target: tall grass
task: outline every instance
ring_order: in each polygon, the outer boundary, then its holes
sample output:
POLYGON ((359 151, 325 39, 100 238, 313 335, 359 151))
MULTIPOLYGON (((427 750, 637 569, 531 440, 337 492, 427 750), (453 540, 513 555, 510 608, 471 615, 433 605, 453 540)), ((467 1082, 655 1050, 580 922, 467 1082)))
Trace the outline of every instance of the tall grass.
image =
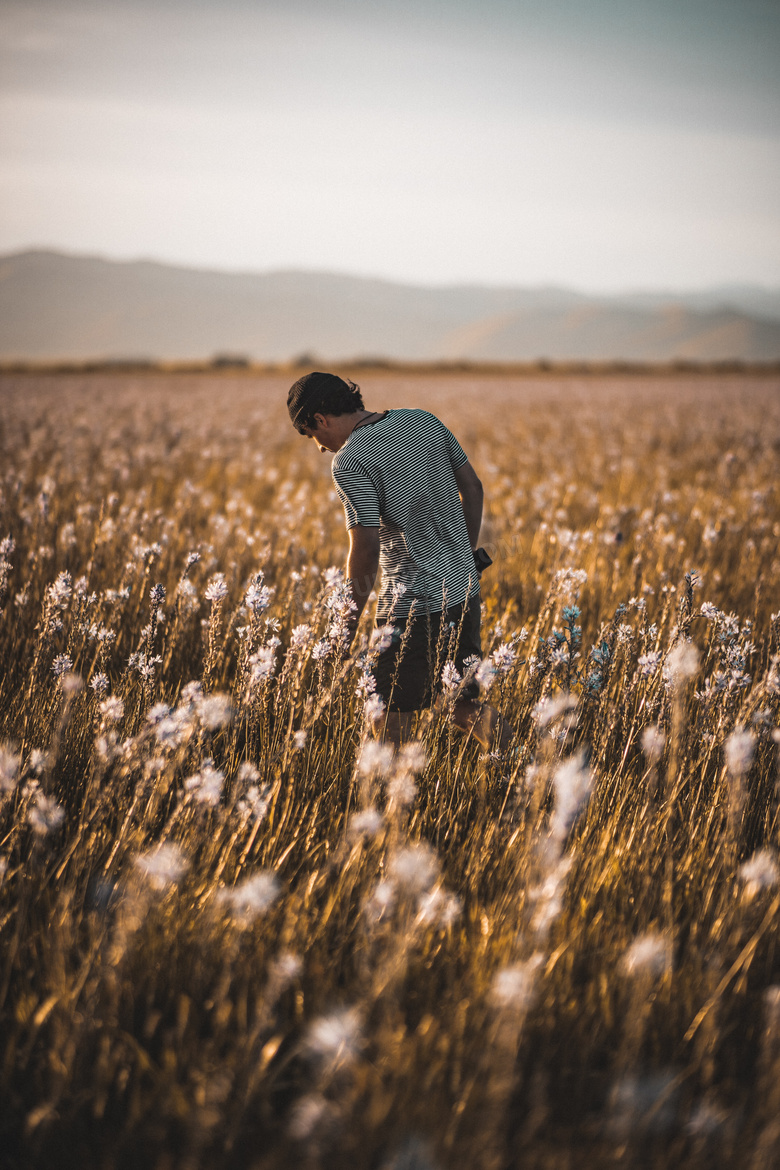
POLYGON ((775 1166, 779 1156, 780 990, 777 760, 780 737, 780 399, 777 379, 429 379, 373 373, 362 380, 369 408, 420 404, 436 411, 460 438, 486 485, 485 542, 496 562, 484 579, 482 688, 516 728, 516 751, 507 758, 486 755, 452 729, 446 706, 420 718, 414 743, 396 758, 364 736, 364 708, 371 703, 369 622, 348 655, 339 646, 344 529, 325 459, 288 429, 281 377, 7 377, 3 378, 0 615, 0 1144, 8 1166, 420 1168, 424 1167, 775 1166))

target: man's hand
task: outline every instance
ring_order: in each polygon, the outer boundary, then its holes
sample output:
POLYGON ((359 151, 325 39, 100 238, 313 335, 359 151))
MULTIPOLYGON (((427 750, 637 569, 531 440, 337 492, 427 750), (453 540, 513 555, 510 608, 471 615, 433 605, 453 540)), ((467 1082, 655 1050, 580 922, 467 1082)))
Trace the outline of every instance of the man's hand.
POLYGON ((471 464, 468 462, 453 471, 461 499, 469 538, 473 550, 477 546, 482 517, 483 501, 483 487, 471 464))
POLYGON ((380 544, 378 527, 356 526, 348 530, 350 544, 346 572, 353 599, 357 608, 350 621, 351 631, 353 636, 370 594, 373 590, 379 565, 380 544))

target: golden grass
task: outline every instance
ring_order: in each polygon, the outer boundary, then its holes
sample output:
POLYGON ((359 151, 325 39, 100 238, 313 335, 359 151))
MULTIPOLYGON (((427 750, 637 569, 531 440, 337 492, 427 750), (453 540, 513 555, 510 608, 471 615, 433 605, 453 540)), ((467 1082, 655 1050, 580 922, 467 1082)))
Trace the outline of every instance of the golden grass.
POLYGON ((371 761, 364 745, 360 679, 367 621, 353 657, 324 656, 334 594, 324 570, 343 564, 345 535, 326 460, 288 428, 284 375, 3 375, 0 540, 3 536, 0 708, 0 1145, 9 1166, 439 1168, 775 1165, 779 1150, 780 994, 777 756, 780 737, 780 380, 776 377, 435 377, 374 369, 361 380, 369 408, 415 404, 434 410, 456 432, 487 487, 483 539, 496 561, 483 580, 483 650, 498 668, 489 695, 516 727, 519 752, 510 761, 484 758, 452 730, 445 711, 419 722, 425 761, 371 761))

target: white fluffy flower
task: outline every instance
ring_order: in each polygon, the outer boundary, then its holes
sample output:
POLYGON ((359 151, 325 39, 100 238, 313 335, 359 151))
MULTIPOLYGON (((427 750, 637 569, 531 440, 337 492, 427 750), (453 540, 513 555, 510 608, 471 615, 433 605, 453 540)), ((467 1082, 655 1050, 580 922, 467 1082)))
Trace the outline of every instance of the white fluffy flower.
POLYGON ((654 977, 660 977, 670 971, 672 966, 672 945, 670 939, 658 932, 648 932, 636 938, 625 951, 621 961, 621 967, 624 973, 630 976, 648 975, 654 977))
POLYGON ((748 899, 755 897, 761 890, 773 888, 780 880, 780 872, 775 853, 767 848, 754 853, 751 858, 740 866, 739 877, 745 884, 745 894, 748 899))
POLYGON ((351 1062, 358 1056, 362 1043, 362 1033, 359 1015, 355 1009, 343 1009, 318 1018, 311 1024, 305 1037, 304 1046, 309 1055, 321 1061, 330 1068, 351 1062))
POLYGON ((187 870, 189 864, 179 847, 172 843, 168 842, 159 845, 137 856, 134 863, 139 871, 155 889, 161 890, 169 885, 176 884, 187 870))
POLYGON ((380 832, 384 823, 382 815, 376 808, 370 807, 353 815, 349 822, 349 831, 352 836, 372 837, 380 832))
POLYGON ((243 924, 248 924, 268 910, 280 894, 281 888, 278 878, 271 871, 261 871, 229 890, 221 890, 217 896, 218 903, 226 907, 234 918, 243 924))
POLYGON ((551 832, 554 838, 559 839, 565 837, 590 794, 594 777, 584 761, 584 753, 580 751, 559 765, 552 778, 555 795, 555 806, 551 824, 551 832))
POLYGON ((65 813, 60 804, 53 798, 39 792, 36 797, 35 802, 28 812, 28 820, 34 832, 40 836, 44 836, 58 829, 62 824, 65 818, 65 813))
POLYGON ((534 996, 537 972, 544 961, 544 956, 538 953, 527 960, 501 969, 495 975, 491 985, 490 998, 495 1005, 501 1008, 512 1008, 522 1011, 529 1009, 534 996))
POLYGON ((222 601, 227 596, 228 592, 224 573, 216 573, 210 580, 206 588, 205 593, 206 598, 212 602, 222 601))
POLYGON ((665 744, 665 734, 655 725, 649 725, 643 730, 641 738, 642 749, 649 763, 654 764, 658 762, 662 756, 665 744))
POLYGON ((421 894, 429 890, 438 878, 439 868, 438 860, 434 851, 429 845, 423 842, 404 848, 392 857, 389 867, 390 874, 397 886, 408 893, 421 894))
POLYGON ((753 758, 756 740, 754 734, 745 730, 735 730, 727 739, 724 746, 724 752, 726 767, 730 775, 736 777, 742 777, 749 771, 753 758))

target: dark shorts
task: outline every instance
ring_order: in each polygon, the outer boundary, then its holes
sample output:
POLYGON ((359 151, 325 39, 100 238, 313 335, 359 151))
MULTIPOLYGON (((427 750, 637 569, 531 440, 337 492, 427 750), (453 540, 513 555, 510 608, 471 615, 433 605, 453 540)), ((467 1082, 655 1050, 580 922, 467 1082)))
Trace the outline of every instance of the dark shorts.
MULTIPOLYGON (((403 624, 391 625, 378 621, 377 628, 380 649, 372 661, 371 671, 376 682, 377 691, 391 711, 410 712, 430 707, 435 694, 441 690, 442 671, 447 661, 453 661, 462 678, 468 669, 464 661, 474 656, 481 658, 480 621, 480 594, 466 602, 441 612, 416 616, 403 624)), ((457 699, 476 699, 479 695, 479 685, 472 679, 457 691, 457 699)))

